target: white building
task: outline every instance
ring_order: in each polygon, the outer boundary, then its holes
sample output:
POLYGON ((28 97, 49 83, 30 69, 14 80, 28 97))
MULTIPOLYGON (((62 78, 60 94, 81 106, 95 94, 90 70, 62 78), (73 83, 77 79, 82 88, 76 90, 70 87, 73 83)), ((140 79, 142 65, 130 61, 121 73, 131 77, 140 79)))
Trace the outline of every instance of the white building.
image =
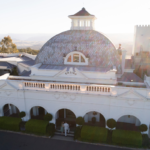
POLYGON ((10 76, 8 73, 0 77, 0 116, 15 114, 20 111, 25 111, 27 116, 23 117, 26 121, 32 117, 41 116, 48 112, 52 114, 53 118, 52 122, 59 126, 60 121, 64 120, 71 121, 74 126, 75 118, 80 116, 84 117, 86 123, 91 123, 92 117, 96 117, 97 124, 101 126, 106 126, 106 121, 111 118, 115 119, 118 123, 118 125, 123 122, 124 124, 129 126, 134 129, 141 124, 145 124, 149 127, 147 133, 149 133, 150 115, 150 81, 149 77, 145 77, 145 81, 143 81, 132 72, 125 72, 125 51, 122 51, 122 55, 119 55, 118 52, 111 41, 104 35, 94 30, 94 21, 96 17, 90 14, 83 8, 83 9, 74 15, 69 16, 72 20, 71 29, 55 36, 45 43, 41 49, 35 60, 35 65, 29 66, 31 71, 30 76, 10 76))

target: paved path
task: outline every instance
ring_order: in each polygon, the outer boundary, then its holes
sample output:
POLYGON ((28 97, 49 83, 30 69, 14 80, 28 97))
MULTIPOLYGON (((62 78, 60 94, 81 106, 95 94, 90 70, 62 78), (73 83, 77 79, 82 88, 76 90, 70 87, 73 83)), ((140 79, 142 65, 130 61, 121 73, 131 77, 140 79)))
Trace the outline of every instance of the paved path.
POLYGON ((0 150, 128 150, 124 148, 119 148, 111 147, 96 145, 81 143, 76 142, 72 141, 66 141, 51 139, 47 138, 37 137, 12 133, 0 131, 0 150))

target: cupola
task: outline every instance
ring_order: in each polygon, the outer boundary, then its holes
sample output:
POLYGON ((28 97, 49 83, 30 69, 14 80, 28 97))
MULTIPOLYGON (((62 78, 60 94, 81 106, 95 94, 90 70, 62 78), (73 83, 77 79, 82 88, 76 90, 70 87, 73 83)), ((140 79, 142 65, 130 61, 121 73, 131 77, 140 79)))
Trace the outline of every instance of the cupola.
POLYGON ((94 22, 96 18, 93 14, 92 16, 89 12, 87 12, 85 8, 81 8, 83 9, 81 10, 75 14, 74 15, 70 15, 69 18, 72 19, 71 28, 71 30, 94 30, 94 22))

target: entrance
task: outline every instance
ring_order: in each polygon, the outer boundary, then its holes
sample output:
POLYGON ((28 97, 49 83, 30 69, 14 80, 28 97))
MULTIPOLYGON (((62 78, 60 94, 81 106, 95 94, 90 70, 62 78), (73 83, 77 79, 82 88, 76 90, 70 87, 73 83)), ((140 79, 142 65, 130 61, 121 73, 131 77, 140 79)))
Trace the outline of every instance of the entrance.
POLYGON ((56 129, 60 130, 61 124, 61 123, 65 121, 69 124, 70 130, 74 130, 76 126, 76 116, 75 115, 71 110, 67 109, 61 109, 59 110, 58 110, 55 116, 56 120, 56 129))

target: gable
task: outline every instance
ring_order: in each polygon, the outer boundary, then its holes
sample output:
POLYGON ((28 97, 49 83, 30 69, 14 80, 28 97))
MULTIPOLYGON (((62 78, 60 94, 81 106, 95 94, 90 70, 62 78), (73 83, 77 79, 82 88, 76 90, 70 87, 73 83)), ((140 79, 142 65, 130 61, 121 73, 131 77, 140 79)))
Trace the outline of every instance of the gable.
POLYGON ((4 84, 0 86, 0 90, 16 90, 16 88, 7 83, 4 84))
POLYGON ((88 78, 86 76, 77 69, 73 67, 68 67, 67 69, 67 67, 62 71, 61 71, 53 77, 57 77, 68 78, 88 78))
POLYGON ((132 99, 139 100, 143 100, 147 99, 145 98, 136 92, 132 90, 131 90, 129 91, 128 91, 118 96, 120 98, 132 99))

